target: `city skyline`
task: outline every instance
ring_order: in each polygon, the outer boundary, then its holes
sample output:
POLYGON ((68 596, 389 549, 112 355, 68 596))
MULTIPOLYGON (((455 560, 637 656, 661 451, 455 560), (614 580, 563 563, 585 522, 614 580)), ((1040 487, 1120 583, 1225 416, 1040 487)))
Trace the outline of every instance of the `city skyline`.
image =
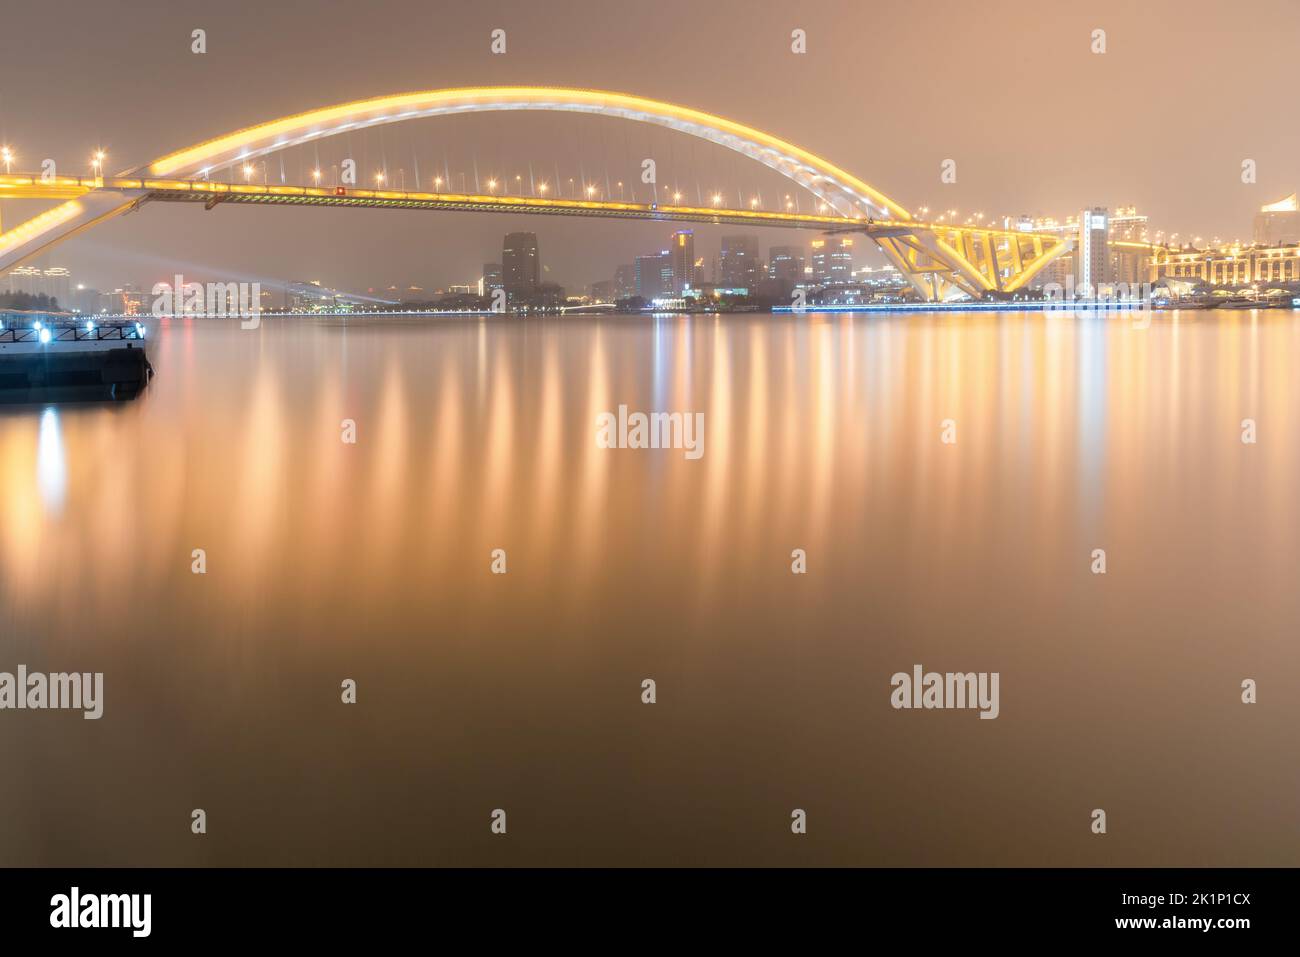
MULTIPOLYGON (((659 252, 648 251, 614 267, 613 275, 581 286, 555 278, 540 256, 537 231, 518 231, 505 234, 498 262, 483 264, 480 275, 457 282, 423 284, 418 280, 345 289, 323 278, 271 281, 266 295, 290 305, 296 287, 325 289, 330 297, 379 304, 420 303, 460 294, 489 296, 494 288, 506 289, 511 303, 546 286, 554 290, 550 299, 613 301, 635 296, 654 301, 705 287, 744 288, 774 299, 788 297, 792 288, 851 284, 863 278, 897 271, 887 263, 876 266, 855 259, 872 253, 871 244, 845 235, 825 235, 801 242, 763 245, 760 236, 717 225, 711 231, 720 234, 716 254, 696 256, 696 228, 674 228, 659 252), (519 265, 513 265, 512 243, 525 246, 519 265)), ((1088 288, 1120 282, 1130 286, 1165 277, 1198 277, 1211 283, 1238 284, 1259 279, 1300 279, 1299 253, 1293 249, 1300 241, 1300 206, 1294 193, 1277 202, 1263 205, 1254 216, 1251 242, 1229 244, 1217 239, 1174 242, 1166 264, 1153 266, 1144 249, 1120 249, 1125 243, 1140 244, 1166 233, 1150 228, 1149 218, 1133 207, 1095 206, 1065 217, 1007 217, 1004 227, 1071 238, 1075 248, 1042 270, 1027 287, 1033 291, 1051 283, 1088 288), (1282 258, 1286 263, 1253 265, 1254 259, 1282 258), (1110 240, 1122 241, 1112 250, 1110 240)), ((139 309, 152 280, 100 283, 74 282, 70 269, 45 255, 14 269, 3 279, 8 291, 47 296, 74 312, 114 311, 113 303, 139 309)))
MULTIPOLYGON (((1096 205, 1137 205, 1168 233, 1248 239, 1254 211, 1293 193, 1299 181, 1295 131, 1277 127, 1266 107, 1236 101, 1224 85, 1192 78, 1207 111, 1233 109, 1236 122, 1270 130, 1229 154, 1228 145, 1212 141, 1191 157, 1176 150, 1177 135, 1153 125, 1140 110, 1101 110, 1097 120, 1124 148, 1084 162, 1074 118, 1043 84, 1026 83, 1025 111, 1034 121, 1006 127, 946 109, 942 131, 916 123, 883 83, 834 83, 844 68, 844 47, 855 34, 874 39, 880 65, 922 40, 934 49, 939 78, 955 69, 939 55, 960 45, 981 55, 1013 55, 1026 73, 1054 68, 1104 102, 1123 102, 1122 93, 1151 74, 1179 77, 1185 53, 1206 36, 1197 22, 1171 16, 1180 6, 1155 4, 1137 11, 1116 3, 1043 19, 1041 46, 1002 35, 961 9, 926 27, 884 12, 841 11, 832 28, 805 23, 789 5, 768 4, 751 20, 724 20, 715 12, 691 10, 691 29, 657 52, 654 64, 613 54, 603 14, 585 9, 576 27, 604 37, 591 51, 587 85, 655 94, 718 111, 802 142, 876 182, 908 204, 1008 216, 1060 217, 1096 205), (1064 62, 1045 56, 1055 32, 1077 35, 1081 23, 1105 28, 1110 42, 1103 61, 1084 44, 1064 62), (740 70, 744 83, 698 85, 690 53, 707 36, 711 58, 740 70), (797 89, 751 68, 755 58, 798 73, 797 89), (808 54, 797 58, 789 49, 789 29, 801 26, 809 30, 808 54), (1016 164, 996 161, 1009 135, 1015 139, 1016 164), (940 182, 941 162, 956 160, 956 182, 940 182), (1256 163, 1255 183, 1241 183, 1242 160, 1256 163), (1161 42, 1136 44, 1158 27, 1161 42)), ((171 32, 189 33, 191 15, 160 6, 149 33, 177 89, 152 90, 144 113, 127 109, 133 67, 113 70, 90 95, 38 70, 39 41, 6 50, 10 67, 0 84, 0 137, 22 160, 55 157, 63 170, 86 172, 95 150, 106 149, 105 169, 117 170, 190 141, 286 112, 368 93, 524 79, 566 82, 552 41, 529 43, 530 28, 564 12, 512 11, 505 26, 512 42, 505 56, 486 58, 474 50, 442 49, 434 71, 398 60, 381 84, 361 67, 329 60, 350 13, 328 29, 300 23, 322 68, 297 79, 282 68, 302 53, 282 48, 270 56, 265 37, 208 26, 211 41, 203 58, 160 42, 171 32), (151 121, 152 111, 159 117, 184 116, 184 123, 151 121), (213 69, 226 79, 210 85, 213 69)), ((366 288, 389 283, 442 287, 471 279, 495 233, 534 228, 524 216, 497 224, 445 214, 425 223, 394 212, 347 218, 328 210, 305 210, 290 217, 244 210, 238 218, 217 210, 201 223, 190 209, 155 209, 74 241, 65 259, 74 272, 104 285, 116 278, 203 271, 283 281, 286 276, 328 276, 341 288, 366 288), (376 277, 359 252, 382 240, 394 264, 390 276, 376 277), (232 236, 251 227, 256 236, 235 247, 232 236), (163 233, 178 237, 165 247, 150 238, 163 233)), ((575 289, 602 280, 656 241, 656 233, 635 224, 556 223, 551 278, 575 289)), ((1285 75, 1272 51, 1296 9, 1278 3, 1271 18, 1243 26, 1247 40, 1223 52, 1218 70, 1241 70, 1263 88, 1285 75)), ((466 176, 477 161, 501 175, 532 160, 510 138, 456 164, 466 176)), ((444 20, 461 37, 489 34, 496 24, 490 12, 449 11, 444 20)), ((60 40, 90 57, 97 43, 111 41, 120 27, 105 21, 102 30, 60 40)), ((8 35, 39 39, 51 26, 19 10, 8 35)), ((544 124, 510 121, 526 143, 544 124)), ((559 180, 580 176, 579 163, 559 163, 559 180)), ((423 16, 416 6, 395 5, 393 15, 423 16)), ((611 171, 631 179, 635 168, 611 171)), ((266 33, 280 21, 272 11, 266 33)), ((597 172, 602 187, 611 170, 597 172)), ((395 54, 406 41, 393 37, 395 54)))

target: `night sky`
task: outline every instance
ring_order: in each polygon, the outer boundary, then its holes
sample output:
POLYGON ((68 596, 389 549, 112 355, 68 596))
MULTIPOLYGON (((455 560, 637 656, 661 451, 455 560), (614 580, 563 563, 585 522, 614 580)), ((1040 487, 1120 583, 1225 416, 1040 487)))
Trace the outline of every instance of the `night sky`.
MULTIPOLYGON (((841 165, 904 204, 1001 214, 1068 215, 1087 205, 1137 205, 1156 228, 1191 236, 1249 239, 1254 210, 1300 187, 1300 130, 1295 122, 1295 55, 1300 42, 1300 2, 1260 0, 1236 7, 1216 2, 966 3, 770 2, 526 3, 521 2, 289 4, 148 2, 8 5, 0 35, 0 138, 14 149, 24 171, 52 156, 63 173, 85 173, 94 147, 107 148, 110 172, 134 168, 175 149, 254 123, 328 104, 393 92, 485 84, 565 85, 621 90, 707 110, 772 132, 841 165), (488 35, 497 27, 507 30, 507 54, 491 55, 488 35), (940 185, 940 163, 957 160, 958 183, 940 185), (1242 160, 1257 161, 1258 183, 1241 184, 1242 160), (207 54, 190 52, 194 28, 207 30, 207 54), (807 30, 807 54, 789 50, 794 28, 807 30), (1092 30, 1106 30, 1106 54, 1089 50, 1092 30)), ((669 229, 657 225, 415 212, 228 208, 206 213, 195 207, 154 205, 76 238, 40 261, 70 266, 77 281, 105 289, 128 281, 147 284, 179 270, 197 278, 316 279, 348 290, 414 284, 429 288, 477 279, 483 262, 498 260, 501 236, 514 228, 538 231, 547 276, 575 292, 635 256, 660 248, 669 229)), ((586 117, 586 128, 497 114, 391 128, 357 148, 403 157, 434 148, 486 169, 569 162, 585 128, 604 143, 598 177, 635 176, 638 140, 618 152, 619 122, 586 117)), ((699 229, 698 254, 712 258, 723 229, 699 229)), ((759 237, 764 247, 814 237, 770 230, 759 237)), ((40 207, 7 203, 3 211, 7 226, 40 207)), ((705 154, 699 161, 716 180, 730 170, 705 154)), ((770 186, 758 170, 735 174, 770 186)), ((291 159, 291 183, 303 162, 291 159)))

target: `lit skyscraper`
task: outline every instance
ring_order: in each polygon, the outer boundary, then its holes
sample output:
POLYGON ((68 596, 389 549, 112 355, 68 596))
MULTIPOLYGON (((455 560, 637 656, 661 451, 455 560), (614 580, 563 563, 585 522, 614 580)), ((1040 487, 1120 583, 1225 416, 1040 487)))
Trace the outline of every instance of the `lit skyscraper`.
POLYGON ((694 239, 693 231, 688 229, 675 231, 671 236, 670 251, 672 275, 672 291, 678 294, 696 285, 694 239))
POLYGON ((620 299, 629 298, 637 294, 636 278, 637 272, 635 264, 627 264, 616 267, 614 282, 616 297, 620 299))
POLYGON ((512 298, 534 295, 540 284, 540 263, 536 233, 529 232, 516 232, 505 235, 502 254, 502 282, 508 296, 512 298))
POLYGON ((720 281, 722 285, 732 288, 756 289, 761 275, 761 264, 758 251, 758 237, 751 234, 724 236, 721 240, 720 281))
POLYGON ((774 279, 786 280, 797 282, 803 279, 806 259, 806 249, 801 246, 772 246, 769 253, 768 277, 774 279))
POLYGON ((837 238, 815 240, 812 244, 812 259, 813 275, 817 282, 824 284, 832 284, 847 283, 851 281, 854 267, 853 258, 853 241, 852 237, 842 236, 837 238))
POLYGON ((1108 211, 1102 206, 1082 211, 1079 224, 1078 289, 1082 296, 1096 295, 1098 286, 1113 284, 1109 252, 1108 211))
POLYGON ((34 266, 18 266, 10 271, 5 278, 8 285, 8 291, 12 293, 25 293, 31 295, 40 295, 46 293, 44 278, 42 270, 34 266))
POLYGON ((5 278, 10 292, 20 292, 32 295, 43 295, 56 299, 62 308, 69 308, 72 300, 72 284, 69 270, 62 266, 53 266, 45 269, 35 266, 21 266, 12 270, 5 278))
POLYGON ((670 251, 665 250, 655 255, 635 257, 635 275, 636 295, 648 300, 665 297, 672 292, 672 261, 670 251))
POLYGON ((61 307, 65 309, 70 308, 72 287, 70 273, 66 267, 58 266, 53 266, 44 270, 45 291, 47 295, 56 300, 61 307))

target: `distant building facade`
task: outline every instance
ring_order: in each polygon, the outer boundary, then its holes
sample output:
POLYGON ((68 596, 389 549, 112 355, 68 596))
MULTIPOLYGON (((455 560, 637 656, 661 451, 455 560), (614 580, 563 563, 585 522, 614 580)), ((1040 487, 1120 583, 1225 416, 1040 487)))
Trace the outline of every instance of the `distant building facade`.
POLYGON ((6 291, 13 293, 26 293, 33 296, 42 295, 55 299, 62 308, 69 309, 73 308, 71 274, 67 268, 62 266, 53 266, 46 268, 34 266, 19 266, 8 273, 2 281, 6 283, 6 291))
POLYGON ((627 264, 616 267, 614 282, 616 299, 627 299, 637 294, 637 287, 636 278, 637 272, 635 264, 627 264))
POLYGON ((636 257, 634 262, 635 274, 635 295, 647 300, 669 296, 672 292, 672 261, 670 251, 665 250, 656 255, 636 257))
POLYGON ((769 249, 768 278, 794 282, 803 281, 806 264, 806 249, 801 246, 774 246, 769 249))
POLYGON ((1159 255, 1156 268, 1161 275, 1181 279, 1199 279, 1214 285, 1234 285, 1300 282, 1300 246, 1289 244, 1275 247, 1227 247, 1211 250, 1170 251, 1159 255))
POLYGON ((490 297, 497 289, 504 289, 503 268, 501 263, 488 263, 483 265, 483 275, 478 292, 480 296, 490 297))
POLYGON ((513 232, 504 237, 502 255, 502 277, 503 287, 510 298, 528 298, 539 290, 541 270, 537 238, 534 232, 513 232))
POLYGON ((762 274, 762 265, 759 254, 759 245, 757 236, 751 234, 722 236, 718 281, 721 286, 734 289, 739 288, 756 289, 762 274))
POLYGON ((1278 202, 1262 206, 1254 221, 1254 241, 1257 245, 1276 246, 1300 242, 1300 204, 1297 200, 1297 194, 1293 193, 1288 197, 1278 202))
POLYGON ((812 267, 814 281, 824 285, 841 284, 851 282, 854 269, 853 255, 854 239, 848 235, 812 241, 812 267))
POLYGON ((672 292, 678 294, 697 285, 695 262, 694 234, 692 230, 685 229, 674 232, 671 237, 669 250, 672 274, 671 278, 672 292))
POLYGON ((1115 282, 1110 255, 1108 217, 1107 209, 1103 207, 1093 207, 1082 212, 1079 223, 1078 258, 1078 269, 1076 285, 1079 295, 1086 296, 1095 295, 1101 286, 1110 286, 1115 282))

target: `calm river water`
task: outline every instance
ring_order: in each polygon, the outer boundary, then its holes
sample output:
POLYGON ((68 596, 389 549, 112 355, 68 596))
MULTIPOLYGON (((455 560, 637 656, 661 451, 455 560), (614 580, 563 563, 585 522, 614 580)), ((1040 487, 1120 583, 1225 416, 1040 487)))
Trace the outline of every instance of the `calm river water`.
POLYGON ((1300 313, 1158 313, 1147 329, 1123 319, 1019 314, 457 321, 266 321, 258 332, 211 320, 151 323, 154 385, 129 405, 0 409, 0 670, 104 672, 103 718, 65 711, 0 710, 0 865, 485 864, 1298 865, 1300 657, 1300 313), (941 672, 998 672, 1001 711, 892 709, 890 677, 918 666, 941 672), (619 409, 704 413, 703 451, 599 448, 596 416, 619 409), (495 808, 509 815, 505 837, 489 830, 495 808), (792 810, 807 812, 807 835, 791 834, 792 810), (206 810, 207 834, 191 834, 193 808, 206 810), (1242 704, 1243 680, 1257 681, 1258 704, 1242 704), (1089 829, 1096 808, 1107 811, 1107 835, 1089 829), (492 574, 493 550, 505 550, 507 574, 492 574), (793 550, 805 550, 807 574, 792 574, 793 550), (356 704, 340 701, 344 680, 356 681, 356 704), (194 549, 205 550, 206 574, 192 574, 194 549), (1106 574, 1093 574, 1094 549, 1106 550, 1106 574), (643 680, 655 681, 656 703, 642 703, 643 680))

